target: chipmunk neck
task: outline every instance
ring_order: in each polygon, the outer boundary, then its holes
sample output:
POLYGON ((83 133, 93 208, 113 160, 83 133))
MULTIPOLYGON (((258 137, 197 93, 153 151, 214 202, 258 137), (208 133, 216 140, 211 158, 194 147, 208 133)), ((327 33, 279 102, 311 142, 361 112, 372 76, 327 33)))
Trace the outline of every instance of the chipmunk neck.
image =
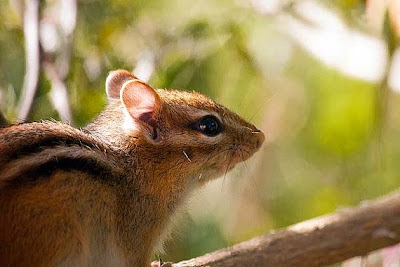
POLYGON ((103 112, 101 112, 95 120, 84 128, 83 130, 91 135, 96 137, 100 139, 105 143, 117 148, 125 150, 125 147, 132 142, 131 138, 123 134, 124 133, 123 124, 124 118, 123 109, 121 105, 117 103, 110 103, 107 107, 103 112))
POLYGON ((184 168, 188 160, 184 155, 182 151, 173 147, 149 142, 146 138, 138 133, 131 132, 127 134, 123 126, 124 118, 123 107, 118 103, 111 103, 98 117, 94 122, 83 129, 90 134, 102 140, 112 146, 123 151, 131 164, 136 166, 128 166, 127 177, 131 177, 130 184, 145 194, 159 197, 161 202, 166 203, 170 202, 175 203, 179 199, 181 195, 185 195, 187 190, 191 188, 189 176, 191 175, 192 171, 184 168), (139 177, 134 170, 139 170, 144 174, 139 177), (128 170, 132 170, 131 174, 128 170))

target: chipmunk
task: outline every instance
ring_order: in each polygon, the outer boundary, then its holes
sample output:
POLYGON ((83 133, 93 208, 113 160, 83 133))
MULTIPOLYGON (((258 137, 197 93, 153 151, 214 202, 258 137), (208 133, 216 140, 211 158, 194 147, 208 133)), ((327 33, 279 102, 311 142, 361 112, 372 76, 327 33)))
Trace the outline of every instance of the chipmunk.
POLYGON ((77 129, 62 123, 46 121, 10 125, 0 129, 0 266, 148 266, 155 248, 160 242, 177 209, 192 190, 227 172, 238 163, 247 159, 259 149, 265 139, 263 133, 231 111, 199 93, 159 89, 154 89, 126 70, 118 70, 110 73, 106 81, 106 90, 110 104, 93 122, 83 129, 77 129))

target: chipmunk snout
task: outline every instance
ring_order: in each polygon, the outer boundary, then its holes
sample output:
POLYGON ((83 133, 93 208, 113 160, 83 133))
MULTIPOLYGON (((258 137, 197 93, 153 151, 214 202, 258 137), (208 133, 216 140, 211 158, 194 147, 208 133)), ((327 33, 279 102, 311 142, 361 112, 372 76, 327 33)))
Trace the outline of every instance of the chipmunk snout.
POLYGON ((250 157, 256 152, 257 152, 262 145, 265 139, 264 134, 259 130, 255 128, 245 127, 246 129, 240 136, 240 138, 233 143, 230 147, 230 151, 232 152, 232 159, 230 163, 232 167, 237 163, 247 160, 250 157))
POLYGON ((259 130, 253 130, 251 134, 255 136, 255 140, 254 145, 255 143, 255 149, 257 149, 258 150, 262 145, 265 140, 265 135, 259 130))
POLYGON ((263 132, 252 126, 251 128, 249 127, 244 127, 245 131, 243 132, 242 139, 245 143, 248 149, 250 149, 251 153, 252 154, 258 150, 259 150, 265 140, 265 136, 263 132))

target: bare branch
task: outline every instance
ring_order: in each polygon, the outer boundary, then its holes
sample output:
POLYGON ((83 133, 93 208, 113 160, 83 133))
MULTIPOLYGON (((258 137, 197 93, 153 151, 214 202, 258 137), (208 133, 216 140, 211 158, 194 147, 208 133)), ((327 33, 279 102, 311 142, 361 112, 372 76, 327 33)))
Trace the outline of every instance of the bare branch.
MULTIPOLYGON (((53 11, 49 16, 53 19, 44 20, 43 23, 49 28, 55 29, 52 38, 42 38, 41 43, 44 53, 43 62, 44 60, 44 70, 48 79, 50 80, 51 86, 50 98, 53 105, 57 111, 62 121, 73 124, 73 120, 68 95, 68 91, 66 81, 70 68, 70 64, 73 48, 73 40, 77 14, 77 4, 76 0, 60 0, 56 3, 59 8, 50 9, 53 11), (57 40, 58 46, 55 46, 55 40, 57 40)), ((48 31, 46 35, 51 35, 48 31)))
POLYGON ((395 244, 400 242, 400 190, 389 195, 374 201, 363 203, 359 206, 354 208, 349 208, 337 213, 305 221, 280 231, 260 236, 228 248, 213 252, 200 257, 174 264, 175 267, 194 266, 320 266, 337 263, 349 258, 366 254, 372 251, 395 244))
POLYGON ((39 37, 39 0, 25 0, 24 21, 25 50, 26 56, 26 70, 21 97, 20 98, 18 120, 21 121, 25 121, 29 116, 37 90, 40 72, 40 60, 39 37))
POLYGON ((60 116, 61 121, 71 123, 73 123, 72 119, 72 115, 68 99, 68 92, 66 84, 64 79, 60 76, 55 67, 51 61, 44 60, 44 68, 46 75, 49 79, 51 84, 51 90, 50 95, 51 101, 53 105, 57 111, 60 116))

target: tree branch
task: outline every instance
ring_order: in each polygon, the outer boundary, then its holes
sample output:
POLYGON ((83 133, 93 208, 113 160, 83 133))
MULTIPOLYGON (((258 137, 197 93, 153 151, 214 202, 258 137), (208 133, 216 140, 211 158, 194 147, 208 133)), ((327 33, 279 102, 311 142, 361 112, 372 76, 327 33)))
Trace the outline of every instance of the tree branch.
POLYGON ((37 90, 40 72, 40 60, 39 37, 39 11, 40 5, 39 0, 25 0, 24 21, 25 50, 26 56, 26 70, 21 97, 20 98, 18 120, 21 121, 25 121, 29 116, 37 90))
POLYGON ((68 98, 68 92, 67 87, 65 81, 59 74, 55 66, 50 60, 44 59, 43 66, 44 64, 44 70, 51 84, 51 90, 50 94, 52 103, 59 115, 62 122, 67 123, 73 124, 72 114, 68 98))
POLYGON ((42 38, 41 42, 43 50, 43 63, 44 71, 51 84, 50 100, 60 116, 61 122, 74 124, 70 105, 68 97, 68 92, 66 80, 70 69, 70 63, 73 51, 73 42, 77 16, 77 0, 58 0, 57 4, 59 8, 50 9, 51 11, 48 15, 51 19, 41 21, 49 28, 54 29, 54 33, 48 31, 48 35, 54 34, 53 38, 42 38), (54 46, 54 40, 57 40, 58 46, 54 46))
POLYGON ((200 257, 174 264, 175 267, 194 266, 319 266, 337 263, 349 258, 366 254, 372 251, 395 244, 400 242, 400 190, 389 195, 370 202, 363 203, 357 207, 343 210, 337 213, 302 222, 280 231, 256 237, 250 240, 243 242, 232 247, 213 252, 200 257))

